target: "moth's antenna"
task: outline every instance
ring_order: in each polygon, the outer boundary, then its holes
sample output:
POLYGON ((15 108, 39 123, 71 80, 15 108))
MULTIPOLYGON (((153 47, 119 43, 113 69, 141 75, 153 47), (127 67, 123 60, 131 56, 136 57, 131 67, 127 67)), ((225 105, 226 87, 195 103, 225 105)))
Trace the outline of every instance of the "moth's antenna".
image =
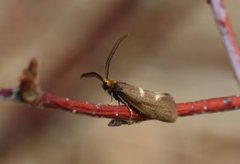
POLYGON ((123 36, 118 39, 111 50, 105 64, 105 74, 107 80, 109 75, 109 71, 110 63, 112 58, 115 53, 116 50, 120 44, 128 35, 127 34, 123 36))
POLYGON ((94 77, 100 80, 104 83, 104 78, 103 80, 102 76, 95 72, 89 72, 87 73, 83 73, 81 76, 81 78, 85 78, 94 77))

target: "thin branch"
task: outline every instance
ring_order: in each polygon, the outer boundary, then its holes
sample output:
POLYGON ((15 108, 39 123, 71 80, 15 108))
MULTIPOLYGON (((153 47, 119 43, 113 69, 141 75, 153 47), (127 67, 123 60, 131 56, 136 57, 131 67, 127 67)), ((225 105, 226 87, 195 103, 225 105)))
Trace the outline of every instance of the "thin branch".
MULTIPOLYGON (((84 102, 77 100, 72 100, 68 98, 64 97, 60 97, 55 95, 53 95, 47 92, 42 92, 42 94, 35 100, 35 104, 30 103, 36 107, 45 108, 50 108, 58 110, 63 110, 71 112, 78 114, 83 114, 95 117, 101 117, 119 119, 124 120, 128 120, 130 115, 129 109, 126 106, 120 105, 121 106, 96 104, 92 103, 84 102)), ((209 99, 199 100, 201 101, 190 102, 178 103, 176 104, 177 108, 177 112, 179 116, 186 116, 198 114, 211 113, 218 112, 235 110, 239 109, 240 105, 240 96, 227 96, 225 97, 221 97, 209 99)), ((28 103, 21 100, 18 93, 15 89, 0 89, 0 99, 8 100, 17 102, 28 103)), ((145 116, 140 114, 134 110, 133 111, 132 120, 148 120, 145 116)))
POLYGON ((230 20, 225 8, 224 7, 223 0, 208 0, 208 2, 211 6, 212 11, 215 17, 216 23, 217 25, 223 40, 225 46, 227 50, 229 57, 231 61, 235 76, 239 84, 240 84, 240 48, 238 43, 237 42, 236 36, 234 33, 230 20))
MULTIPOLYGON (((83 114, 96 117, 100 117, 117 119, 122 120, 128 120, 131 115, 130 111, 126 106, 120 105, 121 106, 113 105, 106 105, 90 103, 77 100, 72 100, 68 98, 64 97, 60 97, 40 90, 38 85, 37 76, 37 63, 34 58, 30 63, 28 67, 24 70, 20 80, 20 84, 18 89, 0 89, 0 99, 5 100, 24 103, 32 105, 36 107, 44 108, 50 108, 58 110, 63 110, 71 112, 78 114, 83 114)), ((226 97, 222 97, 197 101, 193 102, 179 103, 176 104, 177 108, 177 112, 179 116, 187 116, 189 115, 200 114, 218 112, 234 110, 239 108, 240 104, 240 96, 228 96, 226 97)), ((150 119, 134 110, 131 120, 137 120, 137 121, 150 119)))

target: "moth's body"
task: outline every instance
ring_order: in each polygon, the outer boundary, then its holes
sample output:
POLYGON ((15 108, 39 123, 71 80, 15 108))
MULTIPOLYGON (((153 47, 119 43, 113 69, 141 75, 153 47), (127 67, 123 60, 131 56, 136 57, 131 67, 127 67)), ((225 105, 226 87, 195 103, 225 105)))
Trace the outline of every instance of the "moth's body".
POLYGON ((127 106, 129 110, 131 115, 130 114, 129 120, 119 120, 115 119, 110 122, 108 126, 119 126, 123 124, 131 124, 139 121, 131 120, 132 116, 132 110, 136 110, 143 114, 149 118, 159 120, 166 122, 174 122, 177 118, 176 106, 174 101, 171 95, 166 93, 162 94, 142 89, 124 82, 115 81, 108 78, 109 72, 110 63, 113 56, 117 48, 123 39, 126 38, 126 34, 118 40, 113 47, 106 61, 105 70, 105 80, 102 76, 95 72, 84 73, 81 77, 94 77, 98 79, 102 82, 102 86, 104 90, 105 90, 119 102, 121 102, 127 106))
POLYGON ((162 94, 147 90, 122 82, 117 81, 113 84, 112 85, 112 89, 107 92, 114 97, 117 101, 120 101, 131 108, 136 109, 136 110, 150 118, 160 120, 166 122, 173 122, 177 119, 176 106, 172 96, 166 93, 162 94))

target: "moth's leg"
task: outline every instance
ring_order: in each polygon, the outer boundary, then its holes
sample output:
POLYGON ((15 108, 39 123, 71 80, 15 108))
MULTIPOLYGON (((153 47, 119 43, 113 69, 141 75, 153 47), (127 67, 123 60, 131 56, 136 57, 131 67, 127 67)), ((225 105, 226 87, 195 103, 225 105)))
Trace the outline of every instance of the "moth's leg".
POLYGON ((113 94, 112 93, 110 94, 111 98, 111 103, 113 100, 113 94))
POLYGON ((109 122, 108 126, 110 127, 114 127, 124 125, 130 125, 141 122, 142 121, 128 120, 123 120, 113 119, 109 122))
POLYGON ((138 121, 132 120, 131 119, 133 115, 133 111, 132 110, 128 105, 126 101, 124 100, 119 96, 117 96, 118 98, 118 104, 119 106, 121 102, 125 105, 126 105, 130 112, 130 115, 129 120, 127 120, 113 119, 109 122, 108 126, 110 127, 114 127, 124 125, 131 125, 135 123, 138 123, 138 121))
POLYGON ((130 114, 129 120, 131 120, 133 115, 133 111, 132 110, 129 106, 127 102, 122 98, 119 96, 118 97, 124 104, 125 105, 126 105, 129 110, 130 114))
POLYGON ((119 99, 118 102, 119 107, 121 102, 119 99))

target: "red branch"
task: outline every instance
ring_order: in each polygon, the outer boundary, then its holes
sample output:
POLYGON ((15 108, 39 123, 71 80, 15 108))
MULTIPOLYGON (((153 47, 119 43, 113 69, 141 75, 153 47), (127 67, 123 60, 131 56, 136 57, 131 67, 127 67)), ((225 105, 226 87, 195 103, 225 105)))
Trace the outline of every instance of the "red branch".
MULTIPOLYGON (((132 117, 129 109, 125 106, 115 106, 96 104, 74 100, 68 98, 56 96, 46 92, 40 90, 38 84, 37 67, 37 63, 36 59, 32 59, 28 67, 24 70, 22 75, 20 79, 20 83, 18 89, 0 89, 0 99, 4 99, 29 104, 37 107, 46 108, 50 107, 51 108, 59 110, 64 110, 79 114, 84 114, 97 117, 101 117, 117 119, 122 120, 128 120, 131 115, 131 120, 145 120, 152 119, 145 116, 134 110, 132 117)), ((240 105, 240 96, 230 96, 228 97, 222 97, 197 101, 193 102, 181 103, 176 104, 177 108, 177 112, 179 116, 184 116, 196 114, 210 113, 215 112, 227 111, 237 109, 240 105)))
MULTIPOLYGON (((76 100, 71 100, 67 98, 55 96, 48 93, 43 93, 39 99, 40 103, 44 106, 54 107, 75 113, 87 114, 87 115, 99 117, 113 118, 117 119, 128 120, 131 115, 130 111, 127 107, 122 105, 120 106, 104 105, 78 101, 76 100)), ((216 98, 208 99, 192 102, 181 103, 177 103, 177 112, 179 116, 184 116, 196 114, 210 113, 217 112, 234 110, 240 107, 240 96, 229 96, 227 97, 220 97, 216 98)), ((144 116, 133 110, 132 120, 144 120, 149 119, 144 116)))
MULTIPOLYGON (((128 120, 131 115, 127 107, 122 105, 118 106, 106 105, 84 102, 77 100, 72 100, 68 98, 56 96, 46 92, 42 92, 42 93, 37 99, 35 105, 39 107, 44 107, 44 108, 48 107, 59 110, 63 110, 71 112, 78 114, 84 114, 96 117, 101 117, 118 119, 123 120, 128 120)), ((181 103, 177 103, 177 112, 179 116, 185 116, 197 114, 211 113, 216 112, 229 111, 237 109, 240 107, 240 96, 229 96, 227 97, 220 97, 216 98, 208 99, 192 102, 181 103)), ((14 100, 19 100, 18 96, 18 92, 12 89, 0 89, 0 98, 3 97, 6 99, 14 100)), ((140 114, 134 110, 133 111, 132 120, 149 120, 144 115, 140 114)))

